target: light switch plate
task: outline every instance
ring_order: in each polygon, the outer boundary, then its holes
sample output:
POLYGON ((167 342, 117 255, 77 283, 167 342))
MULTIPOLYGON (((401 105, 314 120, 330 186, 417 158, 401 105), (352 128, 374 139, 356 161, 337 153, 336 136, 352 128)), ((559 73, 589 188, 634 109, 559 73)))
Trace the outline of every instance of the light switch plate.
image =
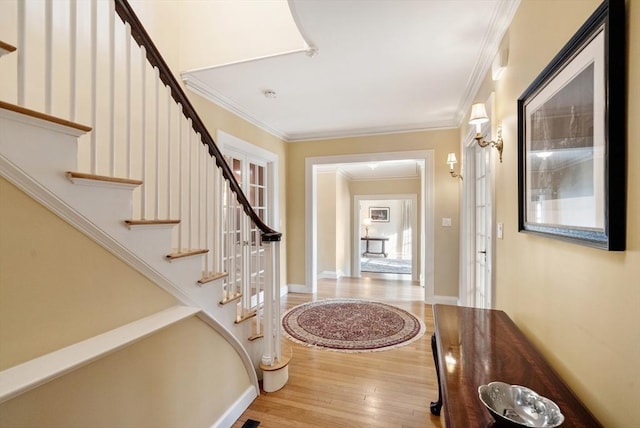
POLYGON ((497 232, 496 232, 498 240, 499 239, 503 239, 503 223, 497 223, 497 232))
POLYGON ((451 227, 452 224, 451 219, 452 218, 442 218, 442 226, 445 227, 451 227))

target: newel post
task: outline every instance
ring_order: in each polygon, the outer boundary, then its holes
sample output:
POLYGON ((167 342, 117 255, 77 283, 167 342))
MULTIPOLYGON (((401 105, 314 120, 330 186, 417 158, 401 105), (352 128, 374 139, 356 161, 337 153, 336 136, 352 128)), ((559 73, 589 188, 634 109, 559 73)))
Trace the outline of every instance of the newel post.
POLYGON ((281 389, 286 383, 288 379, 288 358, 283 358, 281 354, 281 334, 280 319, 281 315, 280 302, 280 236, 275 240, 270 240, 263 234, 263 243, 265 254, 265 278, 264 301, 264 346, 262 360, 260 368, 263 372, 263 388, 265 392, 272 392, 281 389))

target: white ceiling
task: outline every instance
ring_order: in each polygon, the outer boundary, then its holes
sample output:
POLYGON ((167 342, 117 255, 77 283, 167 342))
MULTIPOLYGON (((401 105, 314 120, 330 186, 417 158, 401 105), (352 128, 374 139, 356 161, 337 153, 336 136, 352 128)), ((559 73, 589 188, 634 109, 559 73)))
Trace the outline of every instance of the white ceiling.
POLYGON ((408 159, 404 160, 397 160, 347 163, 322 165, 318 167, 318 172, 336 172, 341 174, 352 180, 387 180, 391 179, 420 178, 421 161, 417 160, 408 159))
POLYGON ((301 51, 187 71, 181 75, 188 87, 272 133, 287 141, 296 141, 410 131, 459 126, 493 59, 520 0, 289 0, 290 9, 300 32, 307 44, 317 50, 317 55, 311 57, 301 51), (266 98, 263 91, 275 91, 276 98, 266 98))

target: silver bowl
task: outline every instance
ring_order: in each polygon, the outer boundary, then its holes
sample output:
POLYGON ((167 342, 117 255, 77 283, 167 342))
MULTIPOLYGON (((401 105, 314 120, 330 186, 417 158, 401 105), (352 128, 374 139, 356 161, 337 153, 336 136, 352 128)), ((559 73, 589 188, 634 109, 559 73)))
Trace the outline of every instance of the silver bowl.
POLYGON ((487 408, 497 422, 501 425, 516 427, 559 427, 564 421, 564 417, 559 408, 554 402, 525 387, 498 382, 492 382, 487 385, 481 385, 478 389, 480 399, 487 408))

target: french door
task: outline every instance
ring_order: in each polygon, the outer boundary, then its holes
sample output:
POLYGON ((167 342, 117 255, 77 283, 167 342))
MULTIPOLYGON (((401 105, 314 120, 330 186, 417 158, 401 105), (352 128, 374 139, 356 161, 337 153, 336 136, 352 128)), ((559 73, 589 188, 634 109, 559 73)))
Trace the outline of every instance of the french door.
POLYGON ((492 233, 492 212, 489 161, 490 163, 490 151, 474 146, 475 173, 473 177, 475 181, 475 231, 474 235, 475 241, 475 284, 473 296, 473 306, 480 308, 491 308, 491 281, 492 233))
MULTIPOLYGON (((228 274, 225 284, 225 290, 231 299, 241 297, 241 305, 238 310, 238 318, 245 316, 257 310, 262 301, 261 286, 264 282, 265 266, 264 249, 261 245, 260 231, 247 215, 243 215, 241 206, 237 203, 236 198, 227 187, 223 191, 222 220, 223 239, 222 258, 223 268, 228 274)), ((235 177, 256 213, 265 223, 268 216, 267 161, 256 159, 244 153, 227 150, 225 154, 226 161, 231 167, 235 177)))

